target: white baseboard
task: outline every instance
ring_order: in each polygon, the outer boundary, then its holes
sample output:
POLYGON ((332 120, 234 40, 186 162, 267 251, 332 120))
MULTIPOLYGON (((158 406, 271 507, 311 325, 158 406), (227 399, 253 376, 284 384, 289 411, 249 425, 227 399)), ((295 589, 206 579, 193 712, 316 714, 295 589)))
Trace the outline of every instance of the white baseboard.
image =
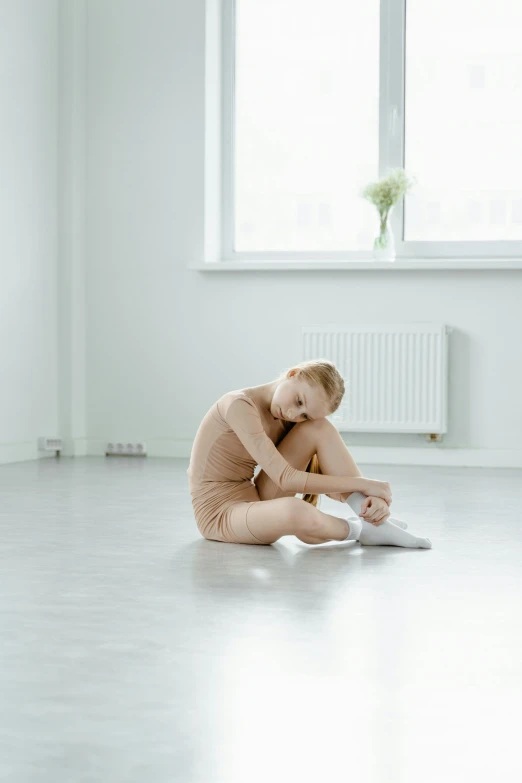
POLYGON ((419 448, 395 447, 371 447, 355 446, 350 448, 350 452, 357 463, 414 466, 420 465, 433 466, 445 466, 497 468, 522 468, 522 450, 447 448, 436 448, 435 450, 419 448))
MULTIPOLYGON (((43 452, 38 450, 36 437, 33 441, 11 443, 0 443, 0 465, 37 460, 42 459, 56 458, 55 452, 43 452)), ((75 440, 63 439, 63 449, 61 453, 62 457, 81 456, 88 456, 87 446, 88 442, 86 439, 77 439, 75 440)))
MULTIPOLYGON (((522 449, 478 449, 442 447, 438 444, 431 444, 425 448, 351 446, 350 451, 357 463, 368 465, 445 466, 488 468, 522 468, 522 449)), ((159 439, 141 438, 147 443, 148 457, 189 459, 193 442, 188 439, 159 439)), ((21 442, 12 444, 0 444, 0 465, 46 458, 53 458, 54 454, 38 452, 36 445, 31 442, 21 442)), ((61 457, 104 456, 106 443, 110 440, 86 439, 82 438, 71 441, 65 440, 61 457)))

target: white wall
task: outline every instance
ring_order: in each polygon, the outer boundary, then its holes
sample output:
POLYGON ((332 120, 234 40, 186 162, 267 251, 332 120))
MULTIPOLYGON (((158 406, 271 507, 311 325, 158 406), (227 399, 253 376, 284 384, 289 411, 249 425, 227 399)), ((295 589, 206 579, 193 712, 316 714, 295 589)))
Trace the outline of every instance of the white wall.
POLYGON ((0 190, 0 358, 0 463, 37 458, 37 437, 43 435, 54 435, 58 432, 57 255, 57 156, 58 134, 57 62, 58 58, 58 8, 56 0, 0 0, 0 167, 2 183, 0 190))
MULTIPOLYGON (((102 454, 107 440, 146 440, 150 454, 187 457, 200 420, 215 399, 227 390, 267 382, 300 358, 299 331, 302 323, 439 320, 451 325, 449 432, 441 445, 428 444, 417 435, 344 435, 357 460, 522 466, 521 362, 520 353, 522 276, 519 271, 267 272, 206 274, 186 269, 189 262, 202 258, 204 201, 204 0, 86 0, 85 11, 86 77, 82 81, 81 60, 71 50, 63 56, 78 63, 73 100, 70 83, 64 86, 63 108, 72 105, 69 146, 64 145, 62 191, 74 193, 73 207, 64 199, 62 222, 63 270, 56 280, 56 51, 56 6, 55 2, 7 2, 10 32, 0 31, 17 63, 16 78, 0 81, 3 98, 8 101, 8 132, 0 141, 0 151, 16 196, 5 194, 2 200, 2 256, 9 284, 2 286, 3 355, 7 355, 8 381, 2 385, 2 444, 33 439, 38 434, 54 434, 57 424, 56 289, 61 328, 72 331, 67 345, 61 332, 60 388, 71 387, 60 403, 60 434, 70 435, 76 453, 102 454), (86 380, 82 385, 82 251, 85 255, 86 295, 86 380), (68 208, 78 226, 67 246, 68 208), (415 447, 404 456, 404 449, 382 451, 382 447, 415 447), (86 430, 82 432, 82 411, 86 412, 86 430), (23 221, 30 219, 31 231, 24 230, 23 221), (82 133, 85 137, 85 156, 82 162, 82 133), (81 173, 85 162, 85 191, 81 173)), ((74 0, 79 14, 84 0, 74 0)))

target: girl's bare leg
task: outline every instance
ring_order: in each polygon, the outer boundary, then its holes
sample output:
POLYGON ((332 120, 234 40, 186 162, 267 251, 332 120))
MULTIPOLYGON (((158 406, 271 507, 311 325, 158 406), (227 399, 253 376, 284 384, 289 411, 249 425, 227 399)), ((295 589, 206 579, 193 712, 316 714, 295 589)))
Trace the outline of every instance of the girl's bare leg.
POLYGON ((349 524, 345 519, 336 517, 322 512, 310 504, 295 496, 283 496, 250 505, 248 513, 248 526, 250 530, 257 539, 265 543, 273 543, 283 536, 288 535, 294 535, 305 543, 316 544, 331 540, 343 541, 347 537, 350 529, 349 524))
MULTIPOLYGON (((283 535, 295 535, 305 543, 316 544, 331 540, 343 541, 349 533, 349 523, 343 518, 327 514, 298 498, 292 493, 284 493, 263 470, 254 479, 260 497, 264 502, 251 506, 248 517, 248 523, 253 534, 261 540, 271 544, 283 535)), ((336 428, 327 418, 297 423, 276 447, 289 464, 300 470, 305 470, 314 454, 318 455, 320 468, 323 473, 331 475, 363 476, 336 428)), ((327 495, 336 500, 344 501, 352 493, 348 492, 327 495)))

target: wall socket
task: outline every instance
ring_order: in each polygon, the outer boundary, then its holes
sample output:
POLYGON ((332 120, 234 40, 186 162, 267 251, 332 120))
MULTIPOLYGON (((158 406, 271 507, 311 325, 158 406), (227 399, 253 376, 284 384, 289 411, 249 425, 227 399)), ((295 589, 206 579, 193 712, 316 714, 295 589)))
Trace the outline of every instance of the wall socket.
POLYGON ((146 444, 142 442, 133 443, 109 442, 106 447, 105 455, 108 456, 114 455, 121 456, 147 456, 146 444))
POLYGON ((63 449, 62 439, 58 437, 40 437, 38 440, 38 451, 53 451, 58 453, 63 449))

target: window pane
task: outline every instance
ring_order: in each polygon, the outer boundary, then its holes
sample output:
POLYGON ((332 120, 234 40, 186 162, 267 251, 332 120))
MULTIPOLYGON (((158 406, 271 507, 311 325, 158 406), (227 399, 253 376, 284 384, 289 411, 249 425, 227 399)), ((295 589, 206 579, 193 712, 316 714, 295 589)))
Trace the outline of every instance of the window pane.
POLYGON ((405 167, 418 178, 418 183, 405 200, 405 239, 422 241, 507 240, 522 240, 522 156, 520 152, 522 135, 522 5, 509 0, 439 0, 431 4, 424 0, 407 0, 406 17, 406 64, 405 167))
POLYGON ((378 175, 379 133, 379 0, 253 0, 236 0, 235 170, 235 251, 330 251, 372 249, 376 228, 376 209, 360 197, 360 190, 378 175))

